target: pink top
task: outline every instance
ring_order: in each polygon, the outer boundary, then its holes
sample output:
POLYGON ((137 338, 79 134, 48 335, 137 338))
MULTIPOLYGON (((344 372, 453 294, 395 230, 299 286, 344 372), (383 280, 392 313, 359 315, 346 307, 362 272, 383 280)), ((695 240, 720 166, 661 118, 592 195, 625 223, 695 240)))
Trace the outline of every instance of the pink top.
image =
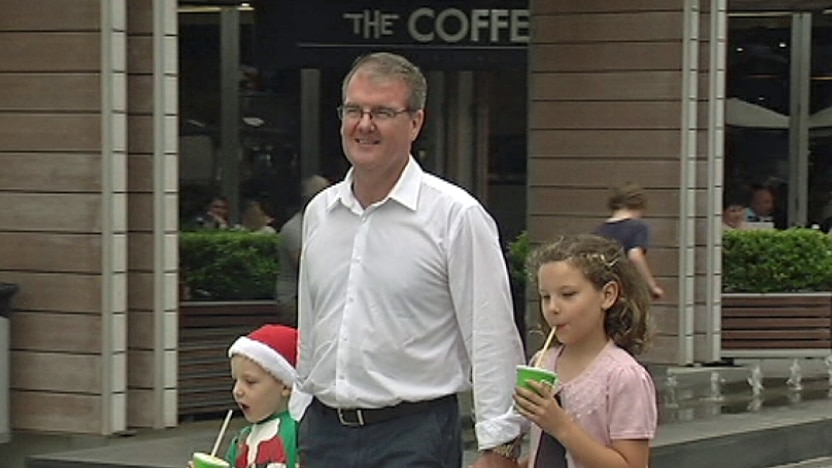
MULTIPOLYGON (((563 408, 582 429, 605 446, 611 447, 614 439, 654 439, 657 423, 657 412, 655 388, 650 374, 626 351, 609 341, 592 363, 578 376, 570 382, 558 384, 557 388, 563 408)), ((528 466, 533 466, 541 431, 535 423, 531 426, 531 458, 528 466)), ((544 367, 553 370, 564 347, 560 346, 550 351, 544 360, 544 367)), ((581 464, 575 461, 567 450, 567 459, 569 468, 583 468, 581 464)))

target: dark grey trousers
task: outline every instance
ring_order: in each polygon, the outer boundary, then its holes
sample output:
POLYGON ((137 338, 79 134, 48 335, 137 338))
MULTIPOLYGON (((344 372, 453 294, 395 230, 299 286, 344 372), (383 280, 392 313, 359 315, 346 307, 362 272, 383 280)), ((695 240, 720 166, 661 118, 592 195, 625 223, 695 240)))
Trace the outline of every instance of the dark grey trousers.
POLYGON ((364 426, 343 426, 335 414, 316 400, 310 405, 301 421, 298 435, 300 467, 308 468, 460 468, 462 463, 461 427, 457 402, 455 398, 440 400, 422 412, 364 426))

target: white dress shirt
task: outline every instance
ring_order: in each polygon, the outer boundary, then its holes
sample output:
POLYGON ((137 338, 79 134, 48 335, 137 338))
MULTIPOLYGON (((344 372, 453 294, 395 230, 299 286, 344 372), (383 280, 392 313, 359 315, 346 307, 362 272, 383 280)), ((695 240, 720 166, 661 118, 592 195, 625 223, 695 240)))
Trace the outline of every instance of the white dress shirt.
POLYGON ((424 172, 412 157, 388 197, 364 209, 352 193, 352 170, 343 181, 320 193, 306 208, 303 225, 303 245, 299 281, 299 384, 292 398, 292 413, 298 419, 313 395, 327 406, 345 408, 380 408, 406 401, 429 400, 470 389, 473 383, 477 421, 475 427, 480 448, 489 448, 519 436, 523 419, 512 409, 516 365, 524 362, 522 345, 514 322, 508 277, 496 225, 478 201, 462 189, 424 172))

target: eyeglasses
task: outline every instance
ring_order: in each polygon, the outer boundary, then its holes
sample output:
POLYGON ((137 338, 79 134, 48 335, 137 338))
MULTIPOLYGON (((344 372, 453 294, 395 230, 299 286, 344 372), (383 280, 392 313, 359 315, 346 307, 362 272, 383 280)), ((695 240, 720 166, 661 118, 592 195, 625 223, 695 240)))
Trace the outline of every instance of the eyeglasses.
POLYGON ((376 122, 392 120, 400 114, 414 112, 408 108, 397 110, 386 107, 377 107, 366 111, 359 106, 349 105, 337 106, 337 112, 339 119, 343 120, 352 121, 362 120, 364 114, 368 114, 372 120, 376 122))

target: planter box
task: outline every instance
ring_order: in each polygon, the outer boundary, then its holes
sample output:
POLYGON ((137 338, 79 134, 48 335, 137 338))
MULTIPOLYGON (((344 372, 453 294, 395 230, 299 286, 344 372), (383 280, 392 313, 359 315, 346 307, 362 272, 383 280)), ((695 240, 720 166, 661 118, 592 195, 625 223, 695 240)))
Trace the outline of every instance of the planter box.
POLYGON ((762 294, 740 293, 722 294, 722 355, 729 358, 764 357, 826 357, 832 349, 832 292, 819 292, 817 293, 768 293, 762 294))
POLYGON ((205 414, 222 414, 235 405, 231 395, 232 385, 227 350, 236 338, 249 332, 264 324, 278 322, 278 309, 273 301, 219 302, 194 302, 187 301, 179 303, 178 396, 178 413, 180 418, 205 414))

